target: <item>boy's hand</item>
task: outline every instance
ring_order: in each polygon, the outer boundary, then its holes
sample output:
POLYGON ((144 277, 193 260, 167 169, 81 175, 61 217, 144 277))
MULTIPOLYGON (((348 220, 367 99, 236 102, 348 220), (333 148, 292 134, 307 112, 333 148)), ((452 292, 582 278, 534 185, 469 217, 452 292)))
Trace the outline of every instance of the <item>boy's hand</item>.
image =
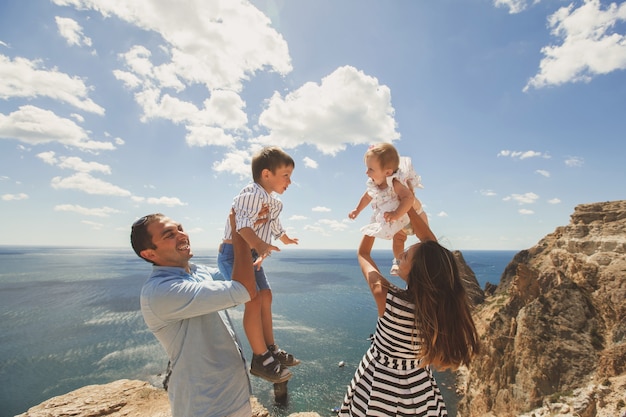
POLYGON ((279 238, 283 244, 297 244, 299 243, 299 239, 295 238, 291 238, 289 237, 285 234, 284 234, 279 238))

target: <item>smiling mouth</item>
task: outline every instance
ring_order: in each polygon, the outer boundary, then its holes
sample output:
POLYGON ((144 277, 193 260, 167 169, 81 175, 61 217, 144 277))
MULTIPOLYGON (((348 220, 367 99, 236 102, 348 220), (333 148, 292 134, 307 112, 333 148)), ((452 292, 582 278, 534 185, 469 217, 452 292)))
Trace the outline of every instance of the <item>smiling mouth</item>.
POLYGON ((191 249, 189 243, 184 243, 186 244, 180 245, 177 248, 177 250, 183 251, 191 249))

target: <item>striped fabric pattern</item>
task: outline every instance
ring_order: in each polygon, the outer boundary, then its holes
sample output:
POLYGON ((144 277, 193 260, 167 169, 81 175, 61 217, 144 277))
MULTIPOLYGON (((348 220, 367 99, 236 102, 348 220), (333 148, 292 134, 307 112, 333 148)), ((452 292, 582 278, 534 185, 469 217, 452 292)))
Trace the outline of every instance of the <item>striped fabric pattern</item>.
POLYGON ((340 417, 355 416, 448 416, 444 402, 430 367, 420 367, 420 361, 415 359, 419 350, 418 340, 413 322, 413 304, 398 297, 398 289, 393 287, 388 290, 385 312, 378 322, 373 344, 365 354, 350 384, 339 413, 340 417))
MULTIPOLYGON (((234 198, 232 207, 235 209, 237 230, 247 227, 252 228, 260 239, 269 244, 272 244, 272 238, 277 239, 285 233, 279 218, 283 206, 282 202, 272 193, 267 193, 258 183, 250 183, 240 191, 240 193, 234 198), (264 204, 269 205, 268 222, 254 225, 258 218, 258 213, 264 204)), ((232 239, 232 232, 229 219, 227 217, 223 239, 232 239)))

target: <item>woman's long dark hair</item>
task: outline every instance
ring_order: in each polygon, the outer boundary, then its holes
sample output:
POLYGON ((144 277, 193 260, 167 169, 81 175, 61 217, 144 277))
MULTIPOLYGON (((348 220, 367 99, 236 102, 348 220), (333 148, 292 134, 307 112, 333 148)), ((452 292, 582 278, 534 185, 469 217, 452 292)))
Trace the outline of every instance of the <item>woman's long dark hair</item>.
POLYGON ((412 259, 412 264, 407 281, 407 295, 415 305, 415 321, 421 350, 420 355, 425 364, 431 364, 437 369, 457 368, 461 365, 469 365, 473 355, 479 351, 479 340, 471 312, 470 303, 455 259, 452 253, 435 241, 426 241, 418 244, 412 259))

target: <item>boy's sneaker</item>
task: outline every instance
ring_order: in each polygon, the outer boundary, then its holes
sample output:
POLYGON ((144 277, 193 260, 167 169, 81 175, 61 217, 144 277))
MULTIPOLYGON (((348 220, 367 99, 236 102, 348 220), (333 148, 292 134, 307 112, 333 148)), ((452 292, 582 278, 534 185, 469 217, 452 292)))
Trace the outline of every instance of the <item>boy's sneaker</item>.
POLYGON ((394 258, 392 262, 392 266, 390 270, 390 274, 393 275, 397 276, 398 274, 399 266, 398 268, 397 260, 394 258))
POLYGON ((284 366, 290 367, 291 366, 296 366, 302 362, 298 359, 297 359, 292 355, 281 349, 277 345, 268 345, 268 349, 279 362, 284 366))
POLYGON ((262 378, 273 383, 281 383, 289 380, 292 376, 291 372, 285 367, 284 367, 269 351, 262 355, 253 355, 250 369, 250 373, 255 376, 262 378))

